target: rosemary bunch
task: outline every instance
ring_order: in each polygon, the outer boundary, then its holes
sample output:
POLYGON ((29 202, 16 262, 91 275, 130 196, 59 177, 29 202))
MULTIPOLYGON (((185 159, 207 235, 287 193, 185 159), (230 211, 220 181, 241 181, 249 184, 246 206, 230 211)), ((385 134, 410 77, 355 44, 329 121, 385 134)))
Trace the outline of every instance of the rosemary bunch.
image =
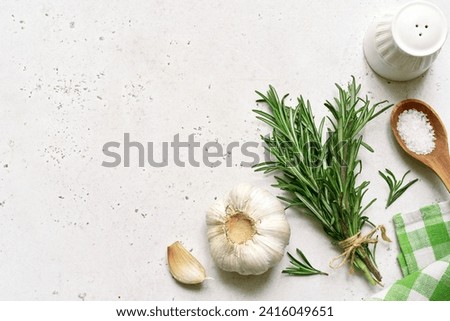
POLYGON ((361 242, 361 230, 365 224, 375 227, 363 213, 376 200, 374 199, 364 206, 363 201, 369 182, 358 183, 357 179, 362 169, 362 163, 357 154, 361 147, 374 151, 363 140, 360 132, 368 122, 393 105, 386 106, 386 100, 372 105, 367 97, 359 98, 360 87, 352 77, 352 81, 345 90, 336 84, 340 95, 331 102, 327 101, 325 105, 331 114, 328 118, 327 137, 324 137, 325 118, 321 120, 320 125, 316 125, 310 103, 301 96, 297 99, 297 106, 292 108, 285 105, 286 94, 281 100, 271 85, 266 95, 256 92, 262 98, 258 101, 268 104, 269 112, 254 110, 258 118, 272 127, 272 134, 262 138, 272 156, 273 160, 256 165, 256 170, 266 173, 275 172, 282 175, 274 176, 277 182, 275 186, 287 192, 288 197, 279 197, 290 207, 298 207, 306 214, 319 221, 325 231, 335 243, 341 244, 344 251, 344 262, 349 261, 351 266, 363 272, 371 284, 380 283, 382 278, 375 263, 374 248, 368 245, 377 241, 368 237, 361 242), (349 251, 350 245, 342 246, 354 237, 358 243, 349 251))

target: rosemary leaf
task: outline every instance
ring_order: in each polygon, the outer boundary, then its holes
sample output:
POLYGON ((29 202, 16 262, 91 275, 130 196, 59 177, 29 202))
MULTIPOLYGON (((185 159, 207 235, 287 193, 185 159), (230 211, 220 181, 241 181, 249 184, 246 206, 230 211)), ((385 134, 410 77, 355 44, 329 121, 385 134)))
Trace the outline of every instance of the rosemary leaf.
POLYGON ((302 262, 294 257, 288 252, 287 254, 290 259, 291 266, 283 270, 282 273, 284 273, 295 276, 304 276, 321 274, 322 275, 329 275, 317 269, 316 269, 311 265, 302 251, 300 251, 297 247, 296 251, 299 258, 304 262, 302 262))
POLYGON ((386 174, 380 171, 378 171, 381 177, 385 180, 388 185, 389 191, 390 189, 385 209, 391 205, 411 186, 419 180, 415 179, 407 183, 406 185, 402 186, 406 177, 410 172, 410 170, 407 171, 400 180, 397 180, 394 173, 390 170, 386 168, 385 170, 386 174))

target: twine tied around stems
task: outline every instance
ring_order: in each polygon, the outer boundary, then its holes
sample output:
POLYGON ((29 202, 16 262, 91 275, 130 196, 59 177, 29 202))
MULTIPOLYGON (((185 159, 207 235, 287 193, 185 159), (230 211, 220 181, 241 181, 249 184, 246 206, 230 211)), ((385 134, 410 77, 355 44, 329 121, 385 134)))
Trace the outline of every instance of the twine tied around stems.
POLYGON ((378 237, 372 238, 373 235, 380 229, 382 239, 387 242, 392 242, 386 234, 386 228, 382 225, 378 225, 365 235, 361 235, 361 231, 354 235, 344 240, 339 242, 338 245, 343 249, 343 253, 337 256, 330 261, 329 266, 334 269, 337 269, 349 262, 350 266, 350 272, 353 273, 354 269, 353 263, 354 263, 355 254, 356 250, 366 244, 374 244, 378 242, 378 237), (336 262, 340 260, 339 264, 336 262))

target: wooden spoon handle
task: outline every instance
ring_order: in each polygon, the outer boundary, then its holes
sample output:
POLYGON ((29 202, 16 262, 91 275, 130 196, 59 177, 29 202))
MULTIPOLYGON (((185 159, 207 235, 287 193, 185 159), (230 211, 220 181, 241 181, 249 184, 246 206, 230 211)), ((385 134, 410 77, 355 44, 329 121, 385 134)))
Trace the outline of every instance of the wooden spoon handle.
POLYGON ((435 160, 434 158, 430 167, 433 169, 443 182, 449 192, 450 192, 450 156, 448 155, 443 155, 439 157, 438 156, 435 160))

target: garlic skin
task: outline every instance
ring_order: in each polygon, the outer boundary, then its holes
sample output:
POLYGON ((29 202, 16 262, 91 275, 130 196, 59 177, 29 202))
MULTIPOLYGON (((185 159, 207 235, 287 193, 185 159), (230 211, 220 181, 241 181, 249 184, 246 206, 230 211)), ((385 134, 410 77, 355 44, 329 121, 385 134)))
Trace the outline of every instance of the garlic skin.
POLYGON ((169 246, 168 245, 167 251, 169 270, 173 277, 178 281, 185 284, 198 284, 204 281, 206 277, 206 273, 204 268, 196 258, 188 251, 184 248, 180 242, 176 241, 176 242, 169 246))
POLYGON ((258 275, 265 272, 279 262, 282 258, 290 237, 290 228, 285 216, 284 207, 277 198, 263 189, 246 184, 239 184, 233 188, 223 200, 219 200, 208 209, 206 221, 207 225, 207 234, 210 246, 210 251, 216 265, 223 270, 235 272, 244 275, 258 275))

